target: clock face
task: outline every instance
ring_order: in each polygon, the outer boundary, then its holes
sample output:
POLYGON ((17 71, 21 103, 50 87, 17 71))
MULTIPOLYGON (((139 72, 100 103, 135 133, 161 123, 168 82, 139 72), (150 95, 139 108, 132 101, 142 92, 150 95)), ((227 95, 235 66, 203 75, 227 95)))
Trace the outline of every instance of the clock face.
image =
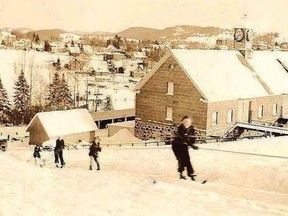
POLYGON ((244 31, 241 29, 237 29, 235 32, 234 36, 235 40, 239 42, 243 40, 242 39, 244 38, 244 31))
POLYGON ((252 34, 253 36, 252 30, 248 30, 246 34, 247 41, 252 41, 252 34))

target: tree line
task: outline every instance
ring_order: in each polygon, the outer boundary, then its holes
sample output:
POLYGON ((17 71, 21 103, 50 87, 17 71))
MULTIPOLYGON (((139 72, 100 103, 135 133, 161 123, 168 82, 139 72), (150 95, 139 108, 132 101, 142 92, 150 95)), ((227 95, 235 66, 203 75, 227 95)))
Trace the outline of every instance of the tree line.
POLYGON ((60 79, 60 75, 56 71, 54 74, 53 80, 49 87, 49 91, 45 97, 46 103, 43 107, 38 105, 38 106, 32 104, 31 97, 31 90, 29 85, 22 70, 18 77, 18 78, 14 85, 13 104, 9 99, 7 91, 3 85, 0 77, 0 123, 5 124, 10 123, 14 125, 19 125, 28 124, 33 117, 36 113, 42 111, 63 110, 72 109, 74 104, 74 100, 72 99, 70 91, 64 75, 64 73, 60 79))

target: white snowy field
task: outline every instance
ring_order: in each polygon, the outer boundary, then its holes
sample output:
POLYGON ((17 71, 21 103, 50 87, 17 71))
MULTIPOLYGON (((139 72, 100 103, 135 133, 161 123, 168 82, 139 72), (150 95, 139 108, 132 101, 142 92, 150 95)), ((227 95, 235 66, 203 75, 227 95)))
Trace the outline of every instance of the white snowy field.
MULTIPOLYGON (((47 215, 133 215, 158 215, 172 216, 177 215, 260 215, 288 215, 288 137, 262 139, 237 141, 233 143, 218 143, 201 145, 199 150, 190 152, 191 160, 198 175, 196 179, 201 180, 208 179, 207 183, 203 185, 198 182, 178 179, 177 164, 170 146, 161 146, 120 148, 110 148, 103 146, 100 156, 101 171, 88 170, 89 161, 88 154, 88 149, 72 150, 65 150, 64 155, 67 165, 64 169, 54 168, 53 157, 43 169, 35 165, 32 156, 33 146, 18 142, 9 143, 9 149, 5 152, 0 152, 0 215, 7 216, 22 215, 20 216, 47 215), (210 149, 269 155, 287 157, 279 158, 214 151, 210 149)), ((42 152, 43 159, 48 157, 52 152, 42 152)))

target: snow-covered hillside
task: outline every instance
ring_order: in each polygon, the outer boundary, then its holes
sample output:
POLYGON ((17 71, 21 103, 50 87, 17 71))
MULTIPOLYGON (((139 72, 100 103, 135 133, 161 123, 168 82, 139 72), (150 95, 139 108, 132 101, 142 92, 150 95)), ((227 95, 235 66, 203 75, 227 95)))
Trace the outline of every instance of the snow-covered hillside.
MULTIPOLYGON (((23 216, 50 215, 126 215, 174 216, 185 215, 252 215, 256 216, 278 215, 288 215, 288 137, 246 140, 228 143, 201 144, 199 150, 190 152, 192 162, 200 180, 207 179, 207 183, 203 185, 197 182, 180 180, 176 171, 177 164, 170 146, 159 146, 116 148, 106 147, 103 142, 100 157, 101 171, 88 170, 88 149, 72 150, 65 150, 64 157, 67 163, 67 167, 63 169, 54 168, 53 159, 43 168, 37 167, 31 159, 33 147, 21 142, 15 143, 9 143, 9 149, 5 152, 0 152, 0 184, 0 215, 8 216, 19 215, 23 216), (231 153, 218 150, 278 156, 283 158, 231 153)), ((43 152, 43 158, 48 158, 51 152, 43 152)))
POLYGON ((67 55, 59 54, 60 55, 43 52, 39 52, 30 50, 31 51, 15 50, 0 50, 0 75, 3 84, 7 91, 9 97, 12 98, 14 89, 14 85, 17 80, 21 70, 24 70, 26 79, 29 85, 32 77, 33 87, 34 91, 39 91, 40 86, 49 83, 49 79, 52 80, 53 74, 49 73, 49 66, 52 62, 56 62, 58 58, 62 61, 66 62, 71 58, 67 55))
MULTIPOLYGON (((52 82, 54 70, 52 68, 51 64, 59 59, 62 65, 62 66, 70 61, 73 57, 63 53, 55 54, 56 53, 39 52, 31 50, 27 51, 19 50, 0 50, 0 77, 4 87, 7 91, 10 102, 13 102, 13 97, 15 84, 21 71, 24 70, 26 80, 30 86, 32 82, 32 99, 33 103, 38 104, 40 99, 43 100, 47 98, 48 90, 48 84, 52 82)), ((114 79, 115 83, 105 82, 96 84, 102 84, 106 87, 101 89, 94 87, 89 87, 89 91, 92 95, 89 95, 89 100, 95 100, 95 95, 96 93, 100 94, 103 98, 97 98, 99 99, 103 99, 108 95, 112 96, 113 104, 115 110, 133 108, 135 107, 135 94, 133 91, 135 84, 129 82, 129 76, 117 75, 114 79), (118 97, 120 93, 122 97, 118 97)), ((66 77, 72 96, 74 97, 78 90, 80 97, 86 97, 88 78, 86 74, 82 75, 77 74, 77 79, 72 71, 71 71, 66 73, 66 77)), ((87 104, 85 100, 79 102, 79 105, 87 104)), ((94 85, 95 77, 90 77, 94 85)), ((96 58, 96 55, 91 58, 96 58)))

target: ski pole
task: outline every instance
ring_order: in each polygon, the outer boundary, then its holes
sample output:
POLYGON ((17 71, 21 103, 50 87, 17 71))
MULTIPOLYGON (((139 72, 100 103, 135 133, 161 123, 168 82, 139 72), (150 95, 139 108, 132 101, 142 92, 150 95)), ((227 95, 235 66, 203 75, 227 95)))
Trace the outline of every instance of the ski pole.
POLYGON ((47 158, 42 160, 42 161, 45 166, 47 162, 51 160, 52 157, 53 159, 53 156, 59 152, 61 152, 59 151, 63 149, 61 148, 58 149, 50 154, 47 158))

